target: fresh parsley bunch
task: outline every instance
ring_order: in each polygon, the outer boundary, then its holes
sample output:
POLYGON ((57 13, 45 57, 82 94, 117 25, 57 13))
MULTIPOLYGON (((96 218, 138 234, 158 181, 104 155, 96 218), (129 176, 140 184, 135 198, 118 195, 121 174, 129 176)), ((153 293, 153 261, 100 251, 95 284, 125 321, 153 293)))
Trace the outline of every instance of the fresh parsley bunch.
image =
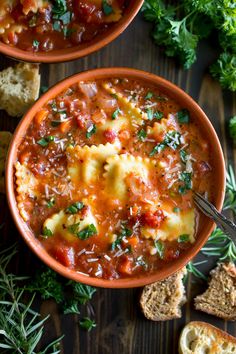
POLYGON ((217 30, 219 43, 223 51, 216 62, 210 67, 210 71, 213 76, 218 79, 223 88, 227 88, 233 91, 236 91, 236 4, 235 0, 187 0, 179 1, 176 7, 165 3, 163 0, 145 0, 142 10, 145 20, 155 23, 151 34, 156 44, 164 46, 166 55, 170 57, 176 57, 186 70, 190 68, 197 58, 197 47, 200 40, 209 36, 213 30, 217 30))

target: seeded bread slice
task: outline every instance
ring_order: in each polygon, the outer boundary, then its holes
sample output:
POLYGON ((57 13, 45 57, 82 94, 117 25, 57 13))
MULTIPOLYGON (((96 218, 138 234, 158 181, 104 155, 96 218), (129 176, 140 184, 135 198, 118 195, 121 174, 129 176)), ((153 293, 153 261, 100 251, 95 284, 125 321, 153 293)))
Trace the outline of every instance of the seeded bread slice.
POLYGON ((0 109, 6 110, 9 115, 14 116, 19 116, 23 115, 39 96, 40 81, 39 66, 34 64, 23 63, 19 63, 14 67, 9 67, 1 72, 0 73, 0 109))
POLYGON ((227 320, 236 321, 236 268, 234 263, 220 263, 215 269, 211 271, 211 278, 208 289, 201 295, 197 296, 194 300, 196 309, 216 316, 227 320))
POLYGON ((141 308, 143 313, 146 318, 155 321, 163 321, 181 317, 181 307, 186 301, 185 293, 185 289, 183 283, 183 278, 186 273, 186 268, 183 269, 163 280, 146 286, 144 288, 141 295, 140 302, 141 308))
POLYGON ((217 328, 209 324, 204 322, 199 322, 197 321, 188 323, 183 329, 180 336, 179 341, 179 354, 201 354, 205 353, 214 354, 236 354, 236 338, 217 328))

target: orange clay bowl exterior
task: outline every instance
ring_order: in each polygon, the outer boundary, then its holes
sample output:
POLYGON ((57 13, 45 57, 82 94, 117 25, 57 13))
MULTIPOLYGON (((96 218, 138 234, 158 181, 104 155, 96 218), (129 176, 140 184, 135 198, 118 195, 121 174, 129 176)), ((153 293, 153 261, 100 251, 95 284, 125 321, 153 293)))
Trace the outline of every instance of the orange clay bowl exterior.
POLYGON ((7 197, 11 213, 20 233, 28 245, 41 260, 50 267, 61 275, 70 279, 97 287, 114 288, 127 288, 143 286, 150 283, 164 279, 177 271, 187 264, 200 250, 207 240, 214 227, 213 221, 208 218, 203 216, 197 232, 195 243, 184 253, 177 259, 167 264, 164 269, 158 270, 154 273, 130 278, 114 280, 108 280, 92 277, 85 276, 65 267, 49 255, 20 216, 17 206, 15 193, 14 178, 14 165, 17 159, 17 151, 23 137, 36 113, 46 102, 54 97, 66 88, 79 81, 93 80, 98 79, 105 79, 111 77, 123 77, 142 80, 143 82, 155 84, 159 88, 162 93, 167 95, 174 99, 183 107, 187 108, 198 120, 207 140, 210 144, 212 151, 212 164, 215 174, 215 198, 214 203, 217 209, 221 210, 224 198, 225 182, 225 166, 223 154, 219 140, 211 123, 203 111, 194 100, 178 87, 162 78, 150 73, 129 68, 102 68, 77 74, 66 79, 57 84, 42 96, 25 115, 18 126, 13 137, 8 154, 6 169, 6 177, 7 197))
POLYGON ((55 50, 47 52, 43 52, 35 53, 29 52, 7 45, 0 41, 0 52, 10 57, 20 60, 28 62, 41 63, 49 63, 64 62, 74 60, 88 55, 99 50, 108 44, 121 34, 124 31, 134 18, 140 9, 142 5, 144 0, 131 0, 128 6, 124 11, 122 18, 110 28, 106 30, 103 34, 96 36, 90 41, 81 45, 59 50, 55 50))

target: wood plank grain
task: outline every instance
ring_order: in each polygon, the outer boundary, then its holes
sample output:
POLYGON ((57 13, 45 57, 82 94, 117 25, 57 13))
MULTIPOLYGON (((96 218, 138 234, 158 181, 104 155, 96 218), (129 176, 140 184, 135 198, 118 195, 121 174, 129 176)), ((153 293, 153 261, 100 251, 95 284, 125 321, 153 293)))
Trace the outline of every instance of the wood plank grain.
MULTIPOLYGON (((64 316, 60 314, 57 307, 51 302, 45 302, 41 304, 42 315, 51 312, 52 316, 46 327, 48 340, 56 335, 65 334, 62 351, 65 354, 155 354, 176 354, 179 334, 183 326, 190 320, 201 320, 206 321, 226 330, 230 333, 236 335, 236 329, 235 325, 194 310, 193 305, 193 297, 205 290, 206 284, 190 276, 187 283, 188 302, 183 308, 183 315, 181 319, 167 322, 152 322, 145 319, 141 313, 138 305, 140 289, 119 290, 105 289, 98 289, 92 302, 97 324, 97 328, 88 333, 80 329, 78 325, 78 316, 64 316)), ((181 69, 175 60, 166 58, 162 50, 153 44, 149 37, 150 25, 142 20, 140 14, 124 33, 112 43, 98 52, 87 57, 73 62, 61 64, 41 65, 42 84, 50 87, 67 76, 85 70, 98 67, 115 66, 127 66, 141 69, 155 73, 175 83, 181 87, 195 99, 205 111, 215 128, 221 140, 226 160, 234 164, 236 155, 227 131, 227 124, 229 117, 236 113, 236 96, 228 92, 222 92, 219 84, 212 80, 207 71, 208 64, 215 58, 216 54, 213 48, 205 42, 200 45, 198 60, 188 72, 181 69)), ((11 243, 19 239, 19 235, 11 219, 5 198, 0 195, 0 223, 5 222, 1 237, 11 243)), ((26 272, 30 269, 36 269, 40 263, 27 248, 24 243, 20 241, 20 251, 21 255, 15 265, 15 269, 26 272)), ((14 131, 19 119, 10 117, 4 112, 0 110, 0 129, 14 131)), ((0 55, 0 69, 12 64, 12 60, 0 55)), ((200 268, 209 271, 213 265, 213 261, 209 261, 200 268)), ((82 309, 82 315, 86 315, 90 310, 82 309)))

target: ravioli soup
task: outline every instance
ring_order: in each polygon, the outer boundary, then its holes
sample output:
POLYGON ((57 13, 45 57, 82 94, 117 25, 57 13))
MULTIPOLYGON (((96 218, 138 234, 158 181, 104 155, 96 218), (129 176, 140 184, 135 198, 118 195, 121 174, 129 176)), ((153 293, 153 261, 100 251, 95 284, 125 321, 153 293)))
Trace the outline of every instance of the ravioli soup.
POLYGON ((18 159, 15 165, 15 190, 18 207, 21 216, 50 255, 64 266, 92 277, 111 279, 140 276, 146 273, 151 273, 180 257, 195 241, 198 230, 198 214, 194 207, 192 195, 193 190, 212 196, 212 172, 209 146, 193 114, 169 97, 160 92, 156 86, 151 86, 140 80, 112 78, 88 82, 79 82, 66 89, 45 104, 36 114, 18 150, 18 159))

